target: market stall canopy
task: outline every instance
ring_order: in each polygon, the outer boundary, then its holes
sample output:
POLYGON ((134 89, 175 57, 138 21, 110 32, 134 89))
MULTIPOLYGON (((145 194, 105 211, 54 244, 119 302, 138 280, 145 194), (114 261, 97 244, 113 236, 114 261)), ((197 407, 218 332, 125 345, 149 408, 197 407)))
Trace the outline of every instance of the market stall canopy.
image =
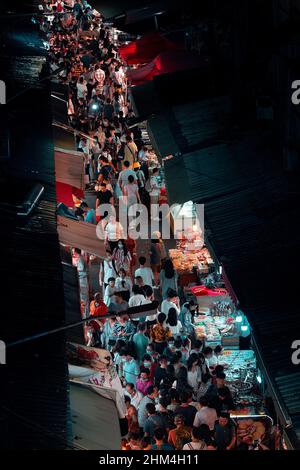
POLYGON ((178 49, 178 46, 169 40, 164 36, 157 32, 151 32, 134 41, 133 41, 126 45, 124 45, 119 48, 119 52, 122 58, 130 65, 139 64, 143 64, 151 62, 158 55, 164 51, 171 49, 178 49))
POLYGON ((71 151, 59 148, 55 148, 55 162, 56 182, 63 183, 77 188, 83 190, 84 188, 84 157, 83 152, 71 151))
POLYGON ((158 55, 149 63, 137 69, 128 71, 127 76, 132 85, 138 85, 153 79, 153 76, 171 73, 181 70, 194 69, 198 69, 206 66, 206 65, 202 58, 195 53, 183 50, 169 50, 162 52, 158 55))
POLYGON ((74 205, 74 196, 79 199, 83 199, 84 197, 84 193, 82 190, 70 185, 64 183, 58 182, 56 182, 56 194, 57 202, 65 204, 68 207, 73 207, 74 205))
POLYGON ((120 449, 121 439, 120 427, 117 409, 114 401, 104 397, 97 393, 87 384, 70 382, 70 400, 72 423, 72 428, 74 444, 78 444, 83 448, 89 450, 116 450, 120 449))
POLYGON ((59 215, 57 218, 57 228, 60 242, 63 244, 79 248, 89 253, 104 259, 106 255, 106 250, 104 240, 97 239, 96 230, 96 225, 80 221, 76 221, 59 215))

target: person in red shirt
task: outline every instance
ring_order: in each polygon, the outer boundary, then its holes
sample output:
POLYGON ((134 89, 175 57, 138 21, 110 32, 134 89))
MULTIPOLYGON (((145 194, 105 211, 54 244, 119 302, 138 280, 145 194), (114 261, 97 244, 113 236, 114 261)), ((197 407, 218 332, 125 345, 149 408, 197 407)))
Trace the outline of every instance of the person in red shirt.
MULTIPOLYGON (((100 293, 96 293, 94 296, 94 300, 90 303, 90 315, 94 317, 102 316, 108 313, 108 309, 105 303, 103 302, 102 297, 100 293)), ((105 324, 105 319, 100 319, 101 323, 105 324)))

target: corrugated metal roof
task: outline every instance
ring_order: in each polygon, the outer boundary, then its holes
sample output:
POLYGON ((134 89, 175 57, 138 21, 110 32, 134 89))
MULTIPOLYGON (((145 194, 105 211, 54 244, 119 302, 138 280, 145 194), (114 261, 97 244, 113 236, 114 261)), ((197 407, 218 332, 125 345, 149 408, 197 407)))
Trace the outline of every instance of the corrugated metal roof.
POLYGON ((267 370, 277 390, 279 398, 285 406, 292 420, 295 432, 299 435, 300 391, 299 372, 291 360, 291 345, 300 330, 300 319, 297 308, 298 252, 300 237, 299 231, 295 229, 299 205, 297 185, 283 170, 277 162, 270 136, 254 135, 250 133, 239 142, 229 145, 218 145, 165 162, 168 191, 174 198, 178 192, 178 181, 181 187, 181 197, 185 193, 185 199, 205 204, 205 213, 206 233, 218 257, 223 263, 228 277, 245 313, 249 316, 267 370), (187 174, 183 178, 179 177, 183 170, 187 174))
MULTIPOLYGON (((19 74, 17 83, 7 72, 13 68, 4 68, 6 82, 10 97, 22 90, 22 94, 6 105, 9 119, 7 123, 11 137, 11 158, 1 168, 1 175, 8 189, 8 199, 13 197, 15 178, 19 177, 18 184, 22 186, 22 180, 31 185, 39 181, 45 189, 37 208, 26 220, 12 217, 1 211, 1 228, 2 254, 0 263, 2 304, 6 306, 2 313, 0 336, 8 345, 7 354, 7 365, 0 368, 1 379, 0 396, 0 447, 4 449, 66 449, 68 409, 68 397, 67 366, 65 354, 65 334, 61 333, 9 347, 12 342, 31 337, 36 334, 54 329, 65 324, 63 282, 56 222, 55 178, 50 103, 50 91, 46 83, 42 86, 36 84, 36 67, 34 61, 32 75, 31 88, 24 91, 19 74)), ((27 67, 25 80, 28 85, 30 71, 27 67)), ((14 57, 5 60, 16 61, 14 57)))
POLYGON ((218 142, 228 141, 229 137, 229 130, 231 111, 232 106, 230 98, 225 96, 211 98, 195 101, 189 103, 171 107, 163 110, 159 114, 148 121, 148 126, 150 131, 153 136, 157 151, 163 157, 169 154, 175 154, 180 152, 184 154, 193 152, 198 149, 205 148, 218 142))

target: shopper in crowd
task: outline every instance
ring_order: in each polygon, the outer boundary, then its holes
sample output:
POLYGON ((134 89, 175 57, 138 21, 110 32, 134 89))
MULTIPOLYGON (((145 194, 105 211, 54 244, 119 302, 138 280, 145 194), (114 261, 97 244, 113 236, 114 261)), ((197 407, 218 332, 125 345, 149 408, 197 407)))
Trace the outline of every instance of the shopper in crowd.
POLYGON ((152 271, 154 275, 155 285, 158 285, 159 279, 159 275, 161 267, 161 262, 162 258, 161 257, 161 253, 159 245, 159 240, 155 238, 151 240, 150 251, 150 264, 152 271))
POLYGON ((131 295, 132 289, 132 281, 130 276, 128 276, 126 270, 122 267, 119 271, 119 275, 116 279, 116 283, 115 284, 117 291, 122 293, 122 297, 124 300, 128 302, 131 295))
POLYGON ((148 394, 144 396, 139 405, 138 414, 138 419, 141 433, 142 432, 144 432, 144 427, 146 420, 148 417, 148 413, 146 407, 147 403, 152 403, 155 407, 155 399, 156 399, 158 395, 158 391, 157 387, 151 386, 149 386, 146 392, 148 394))
POLYGON ((188 379, 188 383, 191 388, 192 388, 194 397, 197 398, 197 395, 199 384, 201 381, 201 370, 199 366, 199 358, 197 354, 196 353, 192 353, 189 357, 187 363, 188 379))
POLYGON ((145 368, 141 369, 140 375, 136 383, 136 385, 137 391, 138 391, 143 395, 145 396, 147 393, 148 388, 153 385, 153 381, 150 378, 150 371, 148 368, 145 368))
POLYGON ((153 444, 151 449, 154 450, 173 450, 173 446, 165 441, 165 438, 166 434, 164 429, 162 428, 157 428, 159 429, 155 429, 153 435, 154 433, 155 444, 153 444))
POLYGON ((139 262, 140 266, 135 271, 135 277, 139 277, 138 276, 142 277, 144 284, 149 286, 153 286, 154 284, 154 277, 152 269, 150 267, 146 266, 146 259, 143 255, 139 258, 139 262))
MULTIPOLYGON (((100 317, 106 315, 108 311, 108 309, 106 305, 103 301, 102 296, 98 291, 94 296, 94 300, 90 303, 90 315, 94 317, 100 317)), ((101 319, 100 321, 104 324, 105 323, 105 319, 101 319)))
MULTIPOLYGON (((109 216, 109 221, 105 227, 105 241, 109 243, 110 249, 113 252, 114 249, 118 247, 119 240, 123 240, 124 238, 124 230, 120 222, 115 219, 117 218, 113 215, 109 216)), ((124 266, 119 266, 122 267, 125 269, 124 266)))
POLYGON ((125 240, 119 239, 116 248, 113 250, 112 257, 115 263, 118 274, 120 271, 120 269, 124 269, 127 272, 129 272, 131 267, 131 255, 124 241, 125 240))
POLYGON ((109 307, 111 303, 115 301, 114 295, 116 292, 117 291, 115 285, 115 279, 114 277, 110 277, 108 280, 108 284, 105 289, 104 298, 104 303, 105 303, 107 307, 109 307))
POLYGON ((150 340, 149 339, 146 335, 147 328, 145 323, 138 323, 137 333, 134 334, 133 338, 133 342, 138 361, 140 362, 142 361, 145 354, 150 340))
POLYGON ((191 441, 192 437, 191 432, 191 428, 185 425, 184 417, 182 415, 178 414, 176 414, 174 419, 174 423, 176 427, 176 428, 169 431, 168 438, 168 443, 172 445, 176 450, 182 450, 184 445, 191 441))
MULTIPOLYGON (((180 310, 179 319, 181 322, 183 330, 186 334, 194 336, 194 327, 193 322, 194 322, 193 318, 198 307, 197 306, 194 301, 195 300, 191 300, 187 302, 186 302, 182 305, 180 310)), ((202 351, 197 351, 200 352, 202 351)))
POLYGON ((236 440, 236 432, 235 427, 233 423, 230 419, 230 415, 227 413, 222 413, 219 418, 215 425, 214 430, 214 436, 218 450, 232 450, 235 444, 236 440))
POLYGON ((125 395, 124 400, 125 400, 126 412, 126 416, 128 423, 128 432, 131 433, 139 433, 139 426, 138 422, 137 411, 135 407, 131 404, 131 400, 130 397, 125 395))
POLYGON ((155 384, 158 388, 160 386, 161 382, 165 379, 167 375, 167 371, 168 361, 167 356, 163 355, 161 355, 158 359, 158 363, 159 365, 156 370, 155 373, 154 380, 155 378, 155 384))
POLYGON ((105 259, 101 262, 100 266, 99 277, 99 286, 103 288, 103 292, 105 292, 106 287, 108 286, 109 280, 111 278, 115 278, 117 277, 117 273, 114 261, 112 258, 112 253, 108 250, 106 250, 106 255, 105 259))
POLYGON ((188 450, 186 451, 195 450, 207 450, 207 446, 205 442, 200 438, 201 436, 198 428, 193 428, 191 433, 192 435, 192 440, 183 446, 183 450, 188 450))
POLYGON ((162 354, 167 345, 167 339, 171 336, 171 332, 169 328, 164 326, 165 320, 166 320, 166 316, 164 313, 160 313, 157 318, 157 324, 154 325, 151 329, 151 337, 154 344, 155 349, 157 353, 162 354))
POLYGON ((177 286, 178 279, 178 275, 174 269, 173 263, 170 259, 166 259, 162 264, 162 268, 159 274, 159 278, 161 289, 162 296, 163 300, 167 299, 169 289, 176 291, 177 291, 178 284, 177 286))
POLYGON ((120 355, 124 364, 123 365, 123 369, 125 384, 129 383, 133 383, 135 387, 140 372, 139 367, 137 362, 134 358, 132 354, 128 349, 125 348, 121 350, 120 355))
POLYGON ((182 330, 182 325, 178 318, 177 312, 175 308, 170 308, 168 312, 168 315, 166 320, 166 324, 169 328, 173 337, 179 335, 182 330))
POLYGON ((197 411, 195 407, 190 405, 190 403, 192 400, 192 396, 191 392, 184 391, 180 394, 180 398, 181 404, 175 411, 176 415, 177 414, 183 415, 185 424, 191 428, 192 428, 197 411))
POLYGON ((127 381, 125 389, 124 394, 129 396, 131 400, 131 403, 135 408, 137 410, 139 409, 139 405, 144 395, 137 391, 133 383, 127 381))
POLYGON ((156 410, 155 404, 151 403, 147 403, 149 404, 146 404, 146 409, 148 416, 146 420, 145 421, 143 429, 144 430, 144 434, 147 438, 148 436, 152 439, 154 437, 154 433, 155 429, 163 429, 164 433, 166 433, 165 424, 163 419, 158 414, 156 410))
POLYGON ((200 410, 196 413, 193 425, 195 426, 193 427, 198 427, 203 424, 205 424, 209 427, 210 431, 214 431, 215 423, 218 419, 216 411, 214 408, 209 407, 209 403, 207 399, 208 398, 202 397, 200 399, 200 410))
POLYGON ((179 316, 180 310, 179 305, 180 307, 178 295, 176 291, 172 289, 168 289, 167 292, 167 298, 162 302, 161 307, 161 312, 165 314, 166 315, 168 315, 169 311, 170 308, 174 308, 176 311, 178 316, 179 316))
POLYGON ((109 312, 114 314, 119 315, 122 313, 126 313, 128 310, 128 303, 123 297, 123 293, 119 291, 118 292, 116 287, 115 286, 116 292, 114 293, 113 300, 110 302, 109 307, 109 312))

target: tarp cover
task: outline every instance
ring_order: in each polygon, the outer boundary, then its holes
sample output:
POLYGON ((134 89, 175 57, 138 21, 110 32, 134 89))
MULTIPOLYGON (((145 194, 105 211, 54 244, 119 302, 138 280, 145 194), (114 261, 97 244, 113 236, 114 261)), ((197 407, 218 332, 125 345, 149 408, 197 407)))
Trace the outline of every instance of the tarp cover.
POLYGON ((106 252, 104 241, 97 238, 96 231, 96 226, 92 224, 80 221, 77 221, 64 217, 58 215, 57 220, 57 228, 60 242, 66 245, 79 248, 89 253, 101 258, 105 258, 106 252))
POLYGON ((56 181, 62 183, 84 190, 84 156, 82 152, 72 151, 64 150, 66 149, 55 148, 55 163, 56 181))
POLYGON ((162 52, 168 50, 173 49, 177 49, 180 47, 175 44, 160 34, 156 32, 150 32, 152 33, 146 34, 139 39, 131 42, 130 43, 119 48, 119 52, 122 58, 130 65, 143 64, 151 62, 154 58, 162 52))
POLYGON ((173 73, 180 70, 197 69, 206 67, 205 62, 197 54, 182 50, 168 50, 157 55, 153 61, 137 69, 128 71, 128 79, 132 85, 138 85, 153 79, 153 77, 163 74, 173 73))
POLYGON ((73 195, 82 200, 84 196, 84 192, 82 190, 67 184, 59 182, 56 182, 56 195, 57 201, 58 203, 62 203, 69 207, 73 208, 74 204, 73 195))

